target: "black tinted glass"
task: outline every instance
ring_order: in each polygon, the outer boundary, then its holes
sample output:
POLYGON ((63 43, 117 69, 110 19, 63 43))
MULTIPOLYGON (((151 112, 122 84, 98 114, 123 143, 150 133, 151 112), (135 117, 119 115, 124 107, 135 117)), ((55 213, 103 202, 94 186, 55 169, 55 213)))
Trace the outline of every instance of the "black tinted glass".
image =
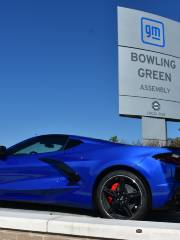
POLYGON ((69 149, 75 147, 76 147, 83 143, 83 142, 79 140, 69 139, 67 145, 66 144, 65 149, 69 149))

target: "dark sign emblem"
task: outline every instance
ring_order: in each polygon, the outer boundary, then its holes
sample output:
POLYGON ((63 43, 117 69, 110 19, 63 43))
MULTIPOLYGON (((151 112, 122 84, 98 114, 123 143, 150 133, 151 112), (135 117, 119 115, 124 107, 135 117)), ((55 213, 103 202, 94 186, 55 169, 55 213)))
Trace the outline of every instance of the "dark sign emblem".
POLYGON ((160 107, 160 103, 158 101, 154 101, 152 104, 152 108, 156 111, 159 111, 161 106, 160 107))

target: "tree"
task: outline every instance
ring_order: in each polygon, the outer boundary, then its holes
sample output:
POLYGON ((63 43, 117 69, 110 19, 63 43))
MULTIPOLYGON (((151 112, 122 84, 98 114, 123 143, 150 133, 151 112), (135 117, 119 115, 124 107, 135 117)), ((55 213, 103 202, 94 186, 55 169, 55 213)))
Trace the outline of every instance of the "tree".
POLYGON ((119 143, 120 142, 117 136, 113 136, 108 140, 115 143, 119 143))
POLYGON ((180 137, 177 137, 173 139, 170 139, 168 144, 171 148, 172 147, 180 148, 180 137))

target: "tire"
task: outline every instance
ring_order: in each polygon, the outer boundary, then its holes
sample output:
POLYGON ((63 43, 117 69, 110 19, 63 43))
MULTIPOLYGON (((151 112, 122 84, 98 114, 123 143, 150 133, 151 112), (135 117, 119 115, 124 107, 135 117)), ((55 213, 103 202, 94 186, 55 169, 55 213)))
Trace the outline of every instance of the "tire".
POLYGON ((146 185, 140 177, 131 172, 124 170, 115 170, 102 178, 99 183, 95 192, 95 203, 98 211, 102 217, 114 219, 121 219, 138 220, 144 218, 150 208, 150 195, 147 189, 146 185))

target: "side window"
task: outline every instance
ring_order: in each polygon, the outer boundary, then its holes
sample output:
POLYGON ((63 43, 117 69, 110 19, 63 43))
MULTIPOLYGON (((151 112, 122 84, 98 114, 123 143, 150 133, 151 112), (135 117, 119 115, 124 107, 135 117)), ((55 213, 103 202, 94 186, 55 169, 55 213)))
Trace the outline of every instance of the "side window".
POLYGON ((47 135, 33 140, 34 141, 27 141, 17 145, 16 146, 14 149, 11 149, 10 154, 16 155, 21 154, 34 154, 39 153, 37 154, 43 153, 47 153, 51 152, 60 151, 64 149, 65 144, 67 141, 67 136, 60 135, 54 136, 50 135, 52 136, 47 135))
POLYGON ((70 149, 74 147, 76 147, 83 143, 82 141, 73 139, 69 139, 67 145, 66 144, 65 149, 70 149))
POLYGON ((27 154, 40 153, 44 153, 58 151, 62 149, 64 147, 60 144, 56 144, 58 143, 52 144, 54 143, 48 143, 39 142, 35 143, 20 150, 13 154, 27 154))

